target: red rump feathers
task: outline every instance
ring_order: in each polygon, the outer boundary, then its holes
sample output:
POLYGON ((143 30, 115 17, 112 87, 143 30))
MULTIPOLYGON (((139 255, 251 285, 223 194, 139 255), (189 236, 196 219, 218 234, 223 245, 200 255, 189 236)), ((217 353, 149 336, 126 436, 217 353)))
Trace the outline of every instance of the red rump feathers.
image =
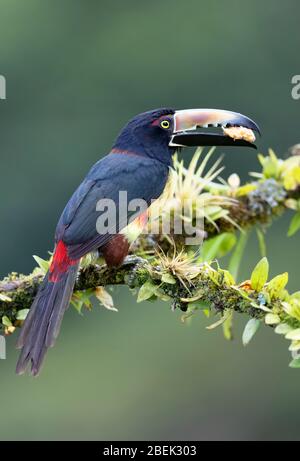
POLYGON ((74 265, 79 261, 70 259, 68 255, 68 251, 67 247, 61 239, 56 246, 55 251, 52 262, 50 268, 50 272, 49 281, 54 282, 59 281, 62 274, 66 273, 70 266, 74 265))

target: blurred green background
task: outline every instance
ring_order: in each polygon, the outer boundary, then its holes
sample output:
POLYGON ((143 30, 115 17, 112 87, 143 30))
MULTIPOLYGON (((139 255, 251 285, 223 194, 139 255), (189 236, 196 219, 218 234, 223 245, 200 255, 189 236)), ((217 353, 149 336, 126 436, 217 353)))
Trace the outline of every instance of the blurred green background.
MULTIPOLYGON (((10 271, 30 272, 34 264, 32 253, 45 257, 52 247, 55 225, 65 203, 92 164, 108 151, 120 128, 134 114, 156 107, 173 106, 177 108, 216 107, 236 110, 252 117, 261 125, 263 136, 259 143, 261 152, 271 146, 282 156, 291 144, 300 142, 300 102, 291 98, 291 77, 299 72, 299 26, 300 4, 298 0, 238 0, 137 1, 29 0, 0 0, 0 73, 7 78, 7 101, 0 101, 1 217, 0 269, 2 277, 10 271)), ((246 319, 236 317, 235 342, 225 342, 220 329, 209 333, 205 328, 207 321, 198 315, 190 326, 181 325, 179 312, 171 313, 166 304, 136 303, 127 290, 119 288, 113 294, 120 313, 112 313, 98 307, 80 317, 72 308, 67 312, 60 337, 54 350, 50 351, 41 376, 37 379, 15 376, 14 371, 17 354, 14 348, 16 336, 8 338, 7 360, 0 361, 0 439, 130 439, 211 440, 300 439, 300 371, 288 369, 288 343, 266 328, 262 328, 247 349, 242 348, 240 336, 246 319)), ((273 275, 288 270, 290 274, 289 289, 300 289, 298 269, 299 236, 286 239, 289 216, 277 221, 268 233, 268 253, 273 275)), ((258 168, 255 151, 232 149, 225 154, 226 177, 235 170, 245 179, 247 172, 258 168)), ((248 249, 241 276, 247 277, 259 257, 254 238, 248 249)))

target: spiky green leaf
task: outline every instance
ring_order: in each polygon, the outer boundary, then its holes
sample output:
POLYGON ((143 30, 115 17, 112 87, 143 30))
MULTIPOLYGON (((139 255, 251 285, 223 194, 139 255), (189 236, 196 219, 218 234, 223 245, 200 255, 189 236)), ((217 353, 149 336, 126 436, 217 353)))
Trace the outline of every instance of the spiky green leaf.
POLYGON ((45 260, 36 255, 33 255, 34 260, 36 261, 38 265, 42 270, 45 275, 49 269, 50 265, 50 261, 49 260, 45 260))
POLYGON ((251 276, 251 286, 255 291, 260 292, 263 288, 266 282, 267 282, 269 271, 269 265, 268 261, 266 257, 263 257, 258 263, 254 269, 251 276))

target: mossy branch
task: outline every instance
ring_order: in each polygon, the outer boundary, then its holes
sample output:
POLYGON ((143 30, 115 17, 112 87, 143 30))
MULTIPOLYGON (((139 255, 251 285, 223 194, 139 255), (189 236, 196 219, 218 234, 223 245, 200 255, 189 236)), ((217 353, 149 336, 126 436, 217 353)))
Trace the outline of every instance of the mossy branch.
MULTIPOLYGON (((105 265, 91 264, 80 269, 75 287, 75 293, 83 292, 87 290, 95 290, 98 286, 124 285, 132 289, 143 288, 143 292, 139 297, 139 301, 149 299, 154 296, 171 301, 173 308, 177 307, 186 312, 191 303, 200 300, 204 305, 208 304, 218 312, 223 312, 228 308, 240 313, 246 313, 255 318, 263 318, 263 312, 254 308, 252 304, 257 301, 257 296, 250 298, 236 287, 228 285, 227 275, 214 269, 206 263, 199 265, 198 272, 192 280, 185 280, 173 273, 166 277, 167 273, 163 265, 151 265, 148 260, 133 256, 128 256, 120 267, 115 269, 109 268, 105 265)), ((6 316, 14 325, 18 318, 18 312, 25 309, 29 309, 44 275, 43 270, 36 270, 33 274, 26 276, 14 273, 5 278, 0 284, 0 317, 6 316)), ((187 266, 192 263, 186 262, 187 266)))
MULTIPOLYGON (((203 175, 203 168, 197 164, 201 153, 196 154, 188 170, 175 159, 174 165, 175 171, 168 193, 154 211, 159 220, 166 209, 166 203, 172 203, 171 213, 193 223, 201 200, 203 205, 204 229, 198 229, 206 238, 199 255, 199 248, 185 246, 183 236, 172 235, 141 235, 132 247, 132 253, 118 269, 110 269, 100 261, 86 258, 82 261, 71 303, 79 310, 91 307, 90 297, 95 295, 106 308, 114 309, 112 297, 103 287, 114 285, 125 285, 138 292, 137 301, 152 300, 157 298, 170 303, 173 309, 181 308, 183 321, 202 310, 207 317, 213 313, 218 314, 218 321, 209 328, 213 328, 222 324, 226 338, 231 337, 232 312, 244 313, 251 319, 246 326, 243 338, 244 344, 248 343, 262 322, 274 327, 276 332, 284 335, 292 341, 290 348, 293 354, 292 366, 300 367, 300 359, 296 355, 300 349, 300 293, 290 295, 285 289, 289 277, 285 272, 268 282, 269 265, 266 257, 261 260, 246 281, 239 283, 235 280, 245 243, 245 231, 251 227, 269 224, 274 217, 288 209, 296 210, 289 232, 292 236, 300 227, 300 156, 293 156, 285 161, 278 159, 271 150, 267 157, 259 157, 263 169, 253 181, 241 186, 236 175, 231 176, 226 184, 212 182, 220 171, 213 167, 207 175, 203 175), (189 215, 182 217, 182 197, 189 195, 193 204, 189 215), (217 260, 230 251, 232 255, 229 271, 220 268, 217 260), (242 230, 240 243, 235 236, 237 229, 242 230)), ((36 258, 40 266, 29 275, 13 273, 0 282, 0 317, 5 334, 11 334, 24 320, 50 262, 36 258)), ((259 243, 264 246, 262 232, 259 243)), ((207 163, 207 157, 202 161, 207 163)))

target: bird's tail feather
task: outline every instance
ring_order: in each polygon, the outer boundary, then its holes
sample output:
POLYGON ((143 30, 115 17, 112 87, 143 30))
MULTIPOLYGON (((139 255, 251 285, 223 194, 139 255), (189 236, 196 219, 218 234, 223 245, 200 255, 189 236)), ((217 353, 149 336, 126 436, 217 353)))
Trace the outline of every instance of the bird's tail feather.
POLYGON ((17 348, 22 349, 17 365, 16 371, 19 375, 25 372, 29 362, 31 362, 31 374, 37 375, 41 367, 43 360, 48 348, 53 346, 58 335, 65 310, 68 308, 75 283, 78 267, 78 263, 70 266, 66 272, 61 276, 59 280, 53 282, 49 280, 49 273, 46 274, 45 278, 33 303, 23 326, 17 342, 17 348))

